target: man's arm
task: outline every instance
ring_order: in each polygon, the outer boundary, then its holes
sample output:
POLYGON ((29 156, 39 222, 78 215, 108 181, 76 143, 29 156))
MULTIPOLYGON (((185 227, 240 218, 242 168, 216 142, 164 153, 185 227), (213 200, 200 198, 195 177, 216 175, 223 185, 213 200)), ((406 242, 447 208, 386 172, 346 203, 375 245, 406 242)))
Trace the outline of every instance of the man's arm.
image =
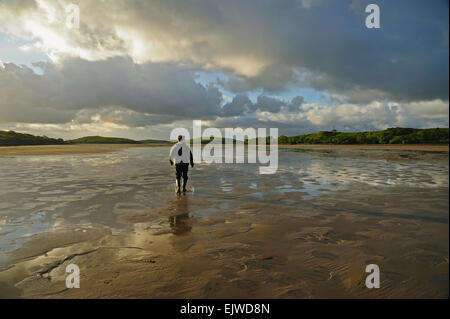
POLYGON ((193 155, 191 149, 190 151, 190 159, 191 167, 194 167, 193 155))
POLYGON ((175 165, 174 164, 173 159, 173 153, 175 146, 175 144, 171 149, 169 153, 169 161, 171 166, 175 165))

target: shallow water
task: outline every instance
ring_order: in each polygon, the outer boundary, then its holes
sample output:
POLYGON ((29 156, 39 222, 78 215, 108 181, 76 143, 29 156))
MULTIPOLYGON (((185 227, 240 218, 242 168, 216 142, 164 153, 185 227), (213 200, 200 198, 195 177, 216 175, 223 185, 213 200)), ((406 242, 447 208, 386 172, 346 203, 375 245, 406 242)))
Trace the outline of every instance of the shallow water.
MULTIPOLYGON (((10 258, 28 241, 42 234, 67 229, 86 232, 86 229, 104 227, 119 235, 141 232, 150 228, 154 234, 185 235, 194 237, 196 222, 225 218, 224 224, 233 222, 234 214, 244 215, 251 229, 262 220, 286 218, 279 225, 290 218, 302 219, 323 218, 343 214, 350 219, 376 218, 378 222, 393 220, 408 222, 446 225, 447 231, 441 232, 440 237, 447 241, 438 247, 439 263, 446 258, 448 279, 448 210, 449 170, 448 153, 422 154, 415 152, 387 151, 300 151, 280 149, 278 171, 271 175, 259 175, 259 164, 197 164, 189 173, 189 192, 181 199, 174 194, 174 169, 168 165, 168 148, 128 148, 116 152, 99 154, 44 156, 20 156, 0 157, 0 270, 8 269, 33 257, 33 253, 20 258, 10 258)), ((241 225, 229 230, 232 236, 249 230, 241 225)), ((202 224, 199 229, 210 232, 215 230, 202 224)), ((449 294, 439 286, 437 296, 449 294)), ((425 247, 427 243, 425 238, 417 247, 425 247)), ((193 245, 201 239, 192 238, 193 245)), ((384 252, 377 250, 377 257, 384 252)))

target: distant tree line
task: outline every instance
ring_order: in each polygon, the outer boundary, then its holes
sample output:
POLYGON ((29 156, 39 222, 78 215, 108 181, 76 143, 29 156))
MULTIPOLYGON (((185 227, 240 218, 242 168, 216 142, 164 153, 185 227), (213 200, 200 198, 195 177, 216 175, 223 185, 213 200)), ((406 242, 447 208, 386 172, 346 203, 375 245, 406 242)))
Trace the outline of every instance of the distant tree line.
POLYGON ((442 144, 449 143, 449 128, 443 128, 422 129, 404 128, 390 128, 382 131, 364 132, 353 132, 349 133, 345 132, 329 131, 321 131, 315 134, 311 134, 292 136, 280 136, 278 140, 279 144, 442 144))
POLYGON ((68 143, 73 144, 142 144, 138 141, 137 141, 125 138, 108 137, 96 136, 86 136, 88 137, 84 137, 72 140, 67 141, 68 143))
MULTIPOLYGON (((404 128, 390 128, 382 131, 364 132, 353 132, 321 131, 317 133, 311 134, 292 136, 281 136, 277 139, 279 144, 449 144, 449 128, 443 128, 422 129, 404 128)), ((164 144, 171 144, 167 141, 151 140, 136 141, 124 138, 94 136, 90 136, 72 140, 65 141, 61 138, 57 139, 44 136, 37 136, 10 131, 0 131, 0 146, 41 145, 80 144, 164 144)), ((213 139, 201 139, 201 144, 208 144, 213 139)), ((236 145, 236 140, 230 141, 222 137, 222 145, 229 141, 236 145)), ((267 137, 265 142, 269 143, 269 137, 267 137)), ((190 143, 194 142, 191 138, 190 143)), ((247 139, 243 142, 248 143, 247 139)))

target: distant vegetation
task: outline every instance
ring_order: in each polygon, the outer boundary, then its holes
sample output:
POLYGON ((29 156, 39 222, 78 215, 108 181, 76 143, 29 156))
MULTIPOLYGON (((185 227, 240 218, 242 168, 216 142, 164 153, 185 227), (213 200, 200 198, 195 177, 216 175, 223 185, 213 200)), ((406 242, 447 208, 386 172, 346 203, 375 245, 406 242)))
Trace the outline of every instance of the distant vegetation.
POLYGON ((405 128, 390 128, 383 131, 363 132, 356 132, 348 133, 333 131, 322 131, 312 134, 293 136, 288 137, 284 136, 279 136, 279 144, 440 144, 449 143, 449 128, 418 129, 405 128))
POLYGON ((150 139, 138 141, 130 139, 124 138, 111 137, 93 136, 87 136, 89 137, 84 137, 77 139, 68 141, 69 143, 74 144, 171 144, 170 142, 162 140, 158 140, 150 139))
POLYGON ((86 136, 88 137, 84 137, 72 140, 67 141, 68 143, 73 144, 140 144, 140 142, 133 140, 125 138, 108 137, 96 136, 86 136))
MULTIPOLYGON (((361 132, 352 132, 322 131, 312 134, 292 136, 280 136, 278 140, 278 144, 442 144, 449 143, 449 128, 420 129, 404 128, 390 128, 383 131, 361 132)), ((212 136, 211 139, 201 138, 201 144, 209 144, 212 140, 212 136)), ((226 144, 226 139, 222 137, 222 144, 226 144)), ((269 143, 269 138, 266 138, 266 143, 269 143)), ((190 143, 200 139, 193 140, 191 138, 190 143)), ((245 143, 248 144, 248 139, 245 139, 245 143)), ((233 140, 234 145, 237 140, 233 140)))
POLYGON ((50 145, 73 144, 171 144, 171 142, 161 140, 147 139, 149 140, 136 141, 131 139, 123 138, 110 137, 94 136, 89 136, 71 140, 64 141, 63 139, 57 139, 51 138, 44 136, 36 136, 29 134, 18 133, 13 131, 0 131, 0 146, 11 146, 34 145, 50 145))
POLYGON ((0 131, 0 146, 9 146, 32 145, 54 145, 67 144, 63 139, 57 139, 51 138, 44 136, 36 136, 29 134, 18 133, 13 131, 0 131))
MULTIPOLYGON (((317 133, 286 137, 288 136, 280 136, 278 140, 279 144, 449 144, 449 128, 443 128, 423 129, 401 128, 390 128, 383 131, 363 132, 353 132, 349 133, 333 131, 321 131, 317 133)), ((110 137, 92 136, 84 137, 77 139, 65 141, 62 139, 56 139, 43 136, 36 136, 29 134, 18 133, 13 131, 0 131, 0 146, 41 145, 80 144, 172 144, 172 142, 152 139, 137 141, 131 139, 110 137)), ((208 144, 212 139, 201 139, 201 144, 208 144)), ((225 144, 226 139, 222 137, 222 143, 225 144)), ((233 140, 234 145, 237 140, 233 140)), ((190 139, 191 143, 195 140, 190 139)), ((244 143, 248 143, 247 139, 244 143)))

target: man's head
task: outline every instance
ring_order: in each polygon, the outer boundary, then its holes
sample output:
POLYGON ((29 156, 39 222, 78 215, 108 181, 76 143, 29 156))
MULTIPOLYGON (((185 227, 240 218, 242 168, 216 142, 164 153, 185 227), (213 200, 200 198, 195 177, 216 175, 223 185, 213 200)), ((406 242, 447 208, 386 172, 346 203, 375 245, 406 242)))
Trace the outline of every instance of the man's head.
POLYGON ((178 141, 181 142, 183 138, 183 136, 181 135, 178 136, 178 141))

